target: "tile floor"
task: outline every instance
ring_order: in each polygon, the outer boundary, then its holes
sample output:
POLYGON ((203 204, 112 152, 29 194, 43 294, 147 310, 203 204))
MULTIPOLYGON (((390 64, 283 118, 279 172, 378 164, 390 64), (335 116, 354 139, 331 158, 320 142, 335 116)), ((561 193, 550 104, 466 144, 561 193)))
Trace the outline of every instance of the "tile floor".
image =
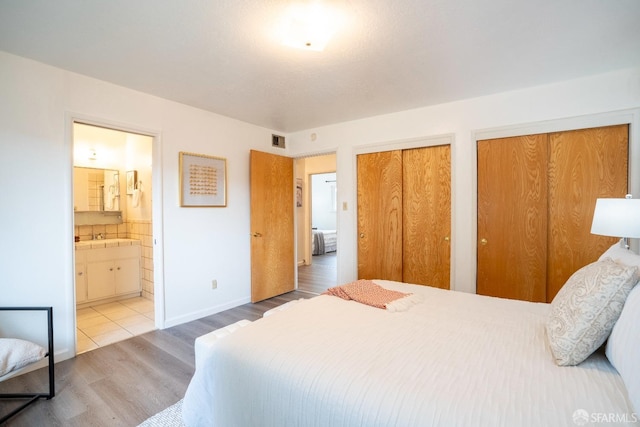
POLYGON ((111 303, 103 304, 77 310, 77 350, 78 354, 103 346, 151 331, 155 329, 154 316, 154 302, 141 297, 137 297, 111 303))

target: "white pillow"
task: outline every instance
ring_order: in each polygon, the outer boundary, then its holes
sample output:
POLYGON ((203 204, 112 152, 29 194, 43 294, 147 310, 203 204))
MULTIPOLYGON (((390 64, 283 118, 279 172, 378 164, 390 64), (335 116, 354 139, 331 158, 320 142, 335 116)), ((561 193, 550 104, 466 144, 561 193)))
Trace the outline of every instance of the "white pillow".
POLYGON ((0 338, 0 377, 44 358, 46 354, 46 350, 42 347, 34 343, 20 339, 8 338, 0 338))
POLYGON ((599 261, 600 261, 606 258, 610 258, 619 263, 629 266, 635 266, 640 268, 640 255, 639 255, 623 246, 622 240, 613 245, 608 249, 600 256, 599 261))
POLYGON ((626 386, 631 401, 636 412, 640 414, 640 286, 636 286, 628 296, 621 314, 613 328, 608 340, 606 348, 606 356, 620 374, 626 386))
POLYGON ((551 313, 546 325, 548 340, 556 363, 561 366, 576 365, 583 361, 605 342, 621 312, 628 294, 638 281, 638 269, 617 263, 609 258, 588 265, 575 272, 560 290, 551 303, 551 313))

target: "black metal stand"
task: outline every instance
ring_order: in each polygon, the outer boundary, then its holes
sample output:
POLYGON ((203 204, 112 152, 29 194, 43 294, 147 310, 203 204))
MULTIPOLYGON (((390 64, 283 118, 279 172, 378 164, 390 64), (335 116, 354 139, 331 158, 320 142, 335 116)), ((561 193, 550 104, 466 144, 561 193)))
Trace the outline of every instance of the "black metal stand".
POLYGON ((0 425, 33 403, 42 398, 49 400, 55 396, 54 365, 53 327, 53 322, 52 307, 0 307, 0 311, 47 311, 48 335, 48 351, 45 357, 48 357, 49 393, 4 393, 0 394, 0 399, 28 399, 25 403, 0 418, 0 425))

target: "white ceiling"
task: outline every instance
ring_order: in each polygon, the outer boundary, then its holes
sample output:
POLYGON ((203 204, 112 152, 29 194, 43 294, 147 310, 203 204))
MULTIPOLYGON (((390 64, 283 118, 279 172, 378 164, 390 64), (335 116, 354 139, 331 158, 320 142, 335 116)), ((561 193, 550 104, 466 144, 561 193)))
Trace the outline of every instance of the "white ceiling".
POLYGON ((324 52, 303 51, 281 46, 273 36, 288 0, 0 0, 0 49, 41 62, 283 132, 290 132, 349 120, 553 82, 640 65, 640 0, 326 0, 343 8, 348 24, 330 41, 324 52))

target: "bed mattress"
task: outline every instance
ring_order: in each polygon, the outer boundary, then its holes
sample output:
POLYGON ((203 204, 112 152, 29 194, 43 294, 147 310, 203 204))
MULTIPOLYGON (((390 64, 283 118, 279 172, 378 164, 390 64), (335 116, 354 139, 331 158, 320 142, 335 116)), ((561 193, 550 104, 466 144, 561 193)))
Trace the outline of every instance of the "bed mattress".
POLYGON ((187 426, 571 426, 588 414, 614 414, 628 425, 637 425, 623 382, 603 354, 595 354, 577 367, 557 367, 553 361, 546 341, 544 324, 549 311, 549 304, 508 300, 387 281, 375 281, 386 288, 422 294, 424 301, 402 312, 391 312, 326 295, 303 301, 251 324, 216 342, 206 363, 198 367, 184 399, 183 414, 187 426))
POLYGON ((312 230, 313 241, 312 244, 312 255, 322 255, 329 252, 335 252, 337 249, 337 234, 336 230, 312 230))

